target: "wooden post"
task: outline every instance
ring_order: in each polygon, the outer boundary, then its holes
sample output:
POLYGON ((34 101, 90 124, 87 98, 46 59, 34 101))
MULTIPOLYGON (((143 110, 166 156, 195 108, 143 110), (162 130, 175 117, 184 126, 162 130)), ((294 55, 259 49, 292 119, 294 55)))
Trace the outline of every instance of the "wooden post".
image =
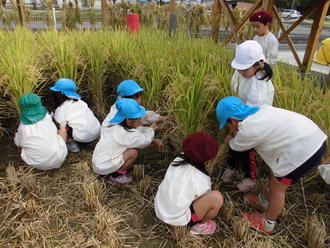
POLYGON ((176 0, 170 0, 169 7, 169 18, 168 16, 169 23, 168 21, 169 27, 169 36, 173 36, 176 30, 177 22, 177 14, 176 16, 175 10, 176 0))
POLYGON ((240 32, 245 23, 246 23, 253 12, 261 6, 262 2, 262 0, 256 0, 254 4, 249 10, 236 27, 228 37, 227 35, 227 39, 224 42, 225 46, 226 45, 234 38, 235 33, 240 32))
POLYGON ((20 24, 22 27, 26 25, 26 20, 24 8, 24 0, 18 0, 16 1, 19 15, 20 23, 20 24))
POLYGON ((301 65, 301 62, 296 50, 291 39, 288 35, 283 24, 275 6, 274 4, 273 6, 273 11, 274 15, 278 22, 283 33, 284 35, 285 33, 285 39, 286 37, 289 46, 299 67, 300 69, 301 65))
POLYGON ((220 25, 221 17, 221 6, 219 0, 214 0, 212 11, 212 27, 211 29, 212 39, 216 44, 218 41, 218 37, 220 25))
POLYGON ((109 26, 109 10, 108 3, 107 5, 108 0, 101 0, 102 17, 102 27, 104 28, 108 26, 109 26))
MULTIPOLYGON (((232 30, 234 30, 236 28, 237 24, 237 22, 233 14, 226 1, 227 0, 219 0, 219 2, 227 18, 232 30)), ((241 43, 243 40, 236 31, 235 34, 235 35, 237 43, 241 43)))
POLYGON ((324 25, 324 23, 325 17, 329 7, 330 1, 330 0, 320 0, 317 6, 316 15, 312 25, 304 57, 301 68, 302 73, 303 72, 308 72, 311 68, 312 62, 316 48, 318 44, 320 36, 321 31, 324 25))
POLYGON ((271 13, 274 5, 275 4, 275 0, 263 0, 263 9, 271 13))
POLYGON ((326 89, 330 90, 330 70, 329 72, 326 83, 326 89))
POLYGON ((169 7, 169 11, 170 15, 171 13, 175 13, 175 10, 176 0, 170 0, 169 7))

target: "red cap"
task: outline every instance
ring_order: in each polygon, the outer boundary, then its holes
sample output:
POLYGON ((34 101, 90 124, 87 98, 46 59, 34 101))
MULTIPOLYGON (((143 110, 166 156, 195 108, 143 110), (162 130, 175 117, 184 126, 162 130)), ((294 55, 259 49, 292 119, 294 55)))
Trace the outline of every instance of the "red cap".
POLYGON ((268 12, 264 10, 259 10, 261 11, 257 11, 253 13, 250 17, 249 21, 251 22, 255 21, 263 23, 264 25, 268 23, 272 23, 272 15, 268 12))
POLYGON ((184 138, 182 145, 182 150, 187 158, 188 159, 192 162, 197 163, 203 163, 209 160, 214 158, 217 154, 218 150, 218 145, 214 137, 204 132, 196 132, 184 138))

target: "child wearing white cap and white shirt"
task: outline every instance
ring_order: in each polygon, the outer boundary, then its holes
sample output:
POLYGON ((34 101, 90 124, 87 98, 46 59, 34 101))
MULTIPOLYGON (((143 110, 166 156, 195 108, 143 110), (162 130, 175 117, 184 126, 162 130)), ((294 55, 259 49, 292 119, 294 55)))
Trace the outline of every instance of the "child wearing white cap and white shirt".
MULTIPOLYGON (((124 80, 118 85, 117 90, 118 95, 117 100, 119 100, 125 98, 133 99, 134 100, 141 104, 142 98, 142 93, 144 90, 139 84, 132 80, 124 80)), ((145 115, 142 118, 142 125, 150 125, 153 123, 157 122, 161 119, 160 115, 153 111, 147 111, 145 115)), ((116 102, 111 106, 110 111, 107 116, 103 121, 102 124, 102 128, 105 127, 109 127, 109 122, 115 115, 117 113, 116 102)))
MULTIPOLYGON (((248 40, 237 46, 234 60, 232 61, 231 66, 236 69, 232 77, 231 86, 232 89, 245 104, 252 105, 264 105, 262 104, 273 105, 274 89, 271 79, 273 73, 271 67, 265 62, 265 58, 262 47, 256 41, 248 40)), ((240 163, 245 173, 245 177, 242 182, 237 185, 237 188, 241 191, 247 191, 253 188, 256 182, 256 170, 257 164, 256 157, 256 153, 254 149, 238 154, 229 148, 228 168, 224 172, 221 179, 226 182, 230 181, 238 168, 240 163)))
POLYGON ((81 101, 81 97, 76 91, 76 85, 72 79, 61 78, 56 82, 54 86, 50 88, 54 93, 54 99, 56 107, 54 117, 61 127, 66 127, 68 130, 68 136, 67 145, 68 151, 73 152, 79 152, 80 148, 76 142, 85 143, 89 143, 95 140, 99 137, 100 129, 100 123, 88 106, 82 99, 81 101))

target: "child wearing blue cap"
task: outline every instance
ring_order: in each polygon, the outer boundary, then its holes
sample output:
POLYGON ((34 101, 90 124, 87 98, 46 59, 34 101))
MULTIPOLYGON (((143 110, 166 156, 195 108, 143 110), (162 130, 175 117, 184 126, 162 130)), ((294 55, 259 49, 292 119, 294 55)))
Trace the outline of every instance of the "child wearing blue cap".
MULTIPOLYGON (((125 80, 118 85, 117 90, 118 96, 117 100, 119 100, 125 98, 129 98, 134 100, 141 104, 142 98, 142 92, 145 90, 139 86, 135 81, 131 80, 125 80)), ((147 111, 145 115, 142 118, 142 125, 150 125, 150 124, 158 122, 161 118, 159 114, 158 114, 153 111, 147 111)), ((109 125, 109 121, 114 117, 117 112, 116 103, 114 103, 111 107, 109 113, 102 123, 102 127, 108 127, 109 125)))
POLYGON ((64 78, 60 78, 55 84, 54 86, 50 88, 53 93, 56 108, 54 116, 55 120, 59 123, 61 127, 66 127, 68 131, 68 136, 67 145, 68 151, 73 152, 79 152, 80 148, 76 142, 85 143, 89 143, 95 140, 99 137, 100 129, 100 123, 88 106, 82 99, 81 101, 81 97, 76 91, 76 85, 73 80, 64 78))
POLYGON ((92 167, 94 172, 99 175, 108 175, 107 180, 109 182, 120 184, 128 183, 132 181, 132 176, 126 171, 133 168, 133 165, 138 155, 138 150, 152 144, 152 143, 157 146, 162 146, 160 139, 154 138, 155 130, 157 127, 154 123, 149 127, 141 126, 141 118, 146 114, 146 110, 140 106, 138 102, 132 99, 124 98, 123 99, 116 101, 117 114, 109 121, 110 127, 101 129, 101 137, 94 150, 92 160, 92 167))
POLYGON ((214 234, 217 225, 214 220, 223 204, 223 196, 218 190, 211 190, 211 179, 205 168, 205 163, 216 157, 218 150, 218 145, 215 138, 204 132, 196 132, 186 137, 182 143, 182 152, 176 156, 168 168, 164 179, 159 186, 154 201, 156 215, 159 219, 168 224, 175 226, 189 226, 192 234, 214 234))
POLYGON ((68 152, 65 144, 66 138, 66 129, 62 128, 58 130, 53 122, 51 117, 47 112, 47 111, 42 104, 40 97, 34 94, 26 94, 19 98, 20 116, 20 123, 14 141, 17 146, 22 148, 21 153, 21 157, 25 163, 39 170, 49 170, 59 168, 66 158, 68 152))
POLYGON ((268 188, 265 193, 257 196, 251 195, 246 195, 244 199, 246 203, 265 212, 256 214, 243 214, 253 228, 264 233, 270 234, 274 231, 275 221, 281 213, 285 204, 285 194, 290 185, 296 184, 308 171, 317 166, 326 150, 326 143, 327 137, 314 122, 301 114, 267 105, 255 106, 246 105, 239 98, 231 96, 223 99, 218 103, 216 110, 216 114, 220 124, 220 128, 227 126, 235 135, 229 134, 225 140, 235 152, 240 153, 254 148, 270 168, 271 172, 268 188))
MULTIPOLYGON (((271 79, 273 73, 271 67, 265 62, 265 58, 262 47, 256 41, 248 40, 237 46, 236 50, 235 57, 231 64, 234 69, 236 69, 232 77, 231 84, 232 89, 242 100, 245 104, 254 105, 260 105, 264 104, 273 105, 274 89, 271 79)), ((221 179, 226 182, 230 182, 240 164, 245 172, 245 177, 242 182, 237 185, 238 191, 247 191, 253 188, 256 182, 256 173, 257 163, 255 150, 252 149, 241 154, 237 154, 229 148, 228 167, 224 172, 221 179)))

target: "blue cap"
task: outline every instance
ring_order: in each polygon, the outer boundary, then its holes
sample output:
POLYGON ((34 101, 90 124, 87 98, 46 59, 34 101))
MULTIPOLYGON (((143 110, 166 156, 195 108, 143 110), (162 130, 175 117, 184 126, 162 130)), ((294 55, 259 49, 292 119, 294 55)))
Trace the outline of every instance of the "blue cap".
POLYGON ((54 86, 50 88, 53 91, 61 92, 65 95, 70 98, 76 98, 80 99, 82 97, 77 93, 76 92, 76 88, 77 88, 75 83, 73 80, 65 78, 62 78, 58 79, 54 86))
POLYGON ((118 100, 116 103, 116 107, 118 111, 114 117, 114 118, 109 121, 110 124, 116 124, 120 123, 126 119, 135 119, 143 117, 146 113, 146 110, 136 101, 132 99, 126 98, 125 98, 118 100))
POLYGON ((140 92, 144 90, 144 89, 139 86, 135 81, 131 80, 125 80, 119 84, 117 88, 117 92, 120 97, 131 96, 140 92))
POLYGON ((232 96, 231 96, 223 98, 217 105, 216 110, 216 115, 218 120, 220 124, 220 128, 223 128, 228 120, 229 119, 233 117, 234 118, 238 120, 242 120, 251 115, 259 111, 261 107, 257 106, 252 106, 244 104, 240 98, 232 96))

